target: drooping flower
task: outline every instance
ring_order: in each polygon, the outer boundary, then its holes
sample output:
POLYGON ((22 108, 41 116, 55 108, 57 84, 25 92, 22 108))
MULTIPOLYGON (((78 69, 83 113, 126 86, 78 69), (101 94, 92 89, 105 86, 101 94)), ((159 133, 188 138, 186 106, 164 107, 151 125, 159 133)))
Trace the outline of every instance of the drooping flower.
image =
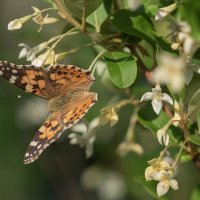
POLYGON ((12 21, 11 20, 8 24, 8 30, 13 31, 20 29, 23 25, 23 24, 32 18, 32 15, 28 15, 23 17, 22 18, 16 19, 12 21))
POLYGON ((145 101, 152 100, 152 104, 153 110, 157 113, 155 114, 159 114, 161 110, 163 105, 162 102, 163 101, 165 101, 171 104, 172 105, 173 105, 173 101, 169 95, 165 93, 162 93, 162 91, 159 84, 157 84, 155 88, 152 88, 152 92, 148 92, 144 94, 141 98, 140 102, 145 101))
POLYGON ((20 59, 26 57, 27 61, 33 61, 36 57, 36 55, 47 47, 48 43, 49 42, 44 42, 32 48, 30 48, 27 44, 23 43, 21 43, 17 46, 23 47, 20 52, 19 56, 17 57, 20 59))
POLYGON ((132 152, 136 153, 140 155, 143 154, 143 149, 141 145, 135 142, 127 140, 125 140, 125 141, 119 144, 117 148, 117 152, 119 156, 124 157, 127 153, 132 152))
POLYGON ((93 153, 93 145, 96 138, 95 133, 94 135, 94 130, 99 124, 99 118, 94 118, 90 123, 88 127, 83 123, 78 124, 73 127, 72 130, 72 131, 76 132, 74 133, 69 134, 68 138, 70 139, 70 144, 74 145, 75 144, 79 144, 80 147, 85 147, 85 151, 86 157, 87 158, 91 157, 93 153))
POLYGON ((115 106, 110 106, 103 108, 101 111, 100 119, 100 123, 103 125, 109 123, 111 127, 112 126, 113 126, 118 122, 119 118, 118 120, 118 115, 115 109, 115 106))
POLYGON ((157 132, 157 136, 158 140, 161 145, 164 144, 166 147, 168 145, 169 141, 169 136, 167 132, 168 129, 171 124, 171 121, 169 121, 163 128, 158 130, 157 132))

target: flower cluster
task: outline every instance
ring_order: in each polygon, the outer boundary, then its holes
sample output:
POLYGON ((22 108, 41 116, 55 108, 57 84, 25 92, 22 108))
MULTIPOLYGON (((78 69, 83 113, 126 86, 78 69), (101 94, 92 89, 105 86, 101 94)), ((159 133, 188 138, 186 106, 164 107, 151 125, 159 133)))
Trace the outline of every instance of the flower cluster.
POLYGON ((160 158, 156 158, 149 161, 147 162, 151 165, 145 169, 145 177, 147 181, 149 181, 154 180, 159 182, 157 186, 157 193, 159 197, 165 195, 168 191, 170 187, 174 190, 178 190, 178 182, 173 178, 174 174, 174 171, 168 162, 164 160, 160 160, 160 158))

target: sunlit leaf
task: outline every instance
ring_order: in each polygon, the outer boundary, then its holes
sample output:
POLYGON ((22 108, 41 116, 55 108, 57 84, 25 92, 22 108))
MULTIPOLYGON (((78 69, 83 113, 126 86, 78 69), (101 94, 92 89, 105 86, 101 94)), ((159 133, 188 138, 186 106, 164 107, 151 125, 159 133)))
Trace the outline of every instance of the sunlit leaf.
POLYGON ((99 8, 95 10, 92 14, 87 17, 86 21, 95 27, 97 32, 100 32, 100 27, 108 16, 108 15, 105 9, 104 4, 100 4, 102 5, 98 7, 99 8))

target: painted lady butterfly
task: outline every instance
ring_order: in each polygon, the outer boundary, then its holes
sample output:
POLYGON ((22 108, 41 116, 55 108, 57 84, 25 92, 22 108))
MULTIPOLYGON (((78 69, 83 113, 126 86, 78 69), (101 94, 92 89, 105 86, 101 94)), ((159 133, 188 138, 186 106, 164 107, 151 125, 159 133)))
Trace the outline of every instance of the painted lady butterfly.
POLYGON ((5 61, 0 61, 0 75, 9 80, 9 82, 23 89, 27 92, 32 93, 40 97, 44 98, 48 100, 48 111, 51 113, 47 119, 38 131, 29 146, 25 155, 24 159, 24 163, 27 164, 35 161, 47 146, 48 146, 53 142, 60 137, 64 130, 72 126, 81 119, 92 105, 96 102, 97 98, 97 94, 95 93, 89 92, 89 89, 94 80, 89 71, 81 69, 76 66, 72 65, 58 65, 52 66, 46 69, 33 66, 25 65, 17 65, 9 63, 5 61))

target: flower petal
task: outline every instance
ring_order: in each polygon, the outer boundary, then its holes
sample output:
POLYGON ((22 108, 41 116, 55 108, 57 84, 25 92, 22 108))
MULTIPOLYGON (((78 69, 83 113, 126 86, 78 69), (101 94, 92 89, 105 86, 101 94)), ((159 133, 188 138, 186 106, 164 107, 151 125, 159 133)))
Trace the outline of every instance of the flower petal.
POLYGON ((169 136, 166 132, 163 136, 163 142, 166 147, 169 143, 169 136))
POLYGON ((168 15, 169 13, 164 10, 165 9, 160 8, 158 12, 156 13, 155 17, 155 21, 161 20, 162 19, 168 15))
POLYGON ((20 52, 18 57, 19 59, 23 58, 27 56, 28 52, 27 48, 22 48, 20 52))
POLYGON ((159 114, 161 110, 163 105, 162 106, 162 102, 163 101, 159 100, 154 99, 154 101, 153 99, 151 103, 152 105, 153 109, 157 115, 158 114, 159 114))
POLYGON ((13 31, 14 31, 21 28, 22 27, 22 23, 20 19, 16 19, 8 23, 8 30, 13 31))
POLYGON ((171 104, 172 105, 173 105, 173 101, 171 97, 167 94, 166 93, 162 93, 162 95, 161 100, 165 101, 171 104))
POLYGON ((95 136, 92 136, 87 143, 85 148, 85 152, 86 158, 88 158, 92 156, 93 152, 93 148, 94 142, 96 138, 95 136))
POLYGON ((72 131, 74 132, 78 132, 83 134, 87 133, 87 127, 84 123, 81 123, 77 124, 72 127, 72 131))
POLYGON ((153 98, 153 93, 151 92, 146 92, 141 98, 140 102, 145 101, 152 100, 153 98))
POLYGON ((152 176, 151 178, 152 173, 154 173, 155 169, 151 166, 150 166, 146 168, 145 173, 145 177, 146 181, 148 181, 152 180, 152 176))
POLYGON ((166 132, 164 129, 161 129, 157 131, 157 138, 160 144, 163 145, 163 140, 162 142, 163 138, 163 137, 166 132))
POLYGON ((175 179, 171 179, 169 182, 169 184, 173 190, 178 190, 179 188, 178 183, 175 179))
POLYGON ((169 188, 169 185, 168 180, 164 180, 166 181, 162 181, 158 183, 157 188, 157 193, 159 197, 163 196, 164 195, 168 192, 169 188))
POLYGON ((69 140, 70 139, 69 143, 72 145, 76 144, 80 144, 79 143, 81 139, 81 136, 75 133, 72 133, 68 135, 69 140))

